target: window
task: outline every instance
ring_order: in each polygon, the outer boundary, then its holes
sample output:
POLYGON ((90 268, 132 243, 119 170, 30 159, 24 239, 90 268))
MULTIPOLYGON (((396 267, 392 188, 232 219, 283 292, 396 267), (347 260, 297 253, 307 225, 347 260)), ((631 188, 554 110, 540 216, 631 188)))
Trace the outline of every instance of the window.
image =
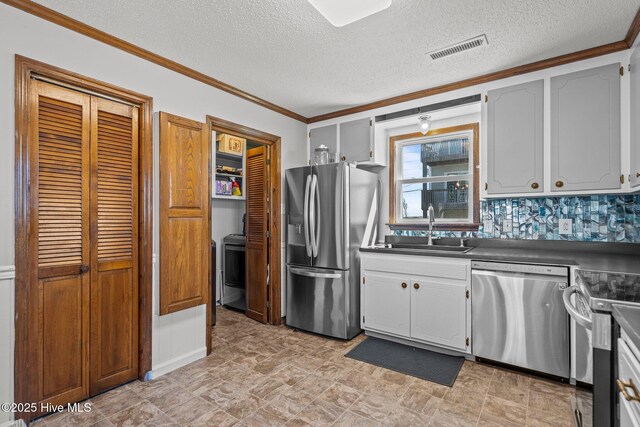
POLYGON ((478 154, 478 123, 446 128, 435 129, 424 135, 417 133, 397 136, 390 138, 391 167, 390 176, 390 223, 398 225, 424 225, 428 223, 428 206, 434 206, 434 227, 439 229, 464 230, 477 228, 478 218, 478 178, 477 174, 478 154))

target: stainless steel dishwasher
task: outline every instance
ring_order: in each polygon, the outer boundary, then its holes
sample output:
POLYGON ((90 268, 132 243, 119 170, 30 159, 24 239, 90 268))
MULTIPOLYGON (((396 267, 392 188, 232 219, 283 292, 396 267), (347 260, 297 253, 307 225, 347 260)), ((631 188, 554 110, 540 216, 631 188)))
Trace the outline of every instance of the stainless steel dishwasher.
POLYGON ((472 265, 472 353, 476 357, 524 368, 567 379, 570 375, 570 355, 569 318, 563 302, 563 291, 568 285, 568 268, 555 266, 474 261, 472 265))

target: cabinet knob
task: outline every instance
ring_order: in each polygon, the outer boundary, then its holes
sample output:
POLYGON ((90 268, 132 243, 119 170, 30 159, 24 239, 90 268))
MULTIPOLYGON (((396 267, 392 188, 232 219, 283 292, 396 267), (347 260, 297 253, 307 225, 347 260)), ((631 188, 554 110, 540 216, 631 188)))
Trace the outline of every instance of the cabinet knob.
POLYGON ((401 285, 401 287, 404 288, 402 289, 407 288, 407 283, 403 282, 401 285))
POLYGON ((418 283, 414 283, 413 287, 416 289, 419 289, 420 285, 418 283))
POLYGON ((555 186, 559 188, 563 187, 564 186, 564 182, 560 180, 559 180, 555 182, 555 186))
POLYGON ((533 189, 537 189, 539 188, 539 184, 537 182, 533 182, 531 185, 532 190, 533 189))
POLYGON ((81 265, 80 269, 80 273, 83 274, 89 272, 90 269, 89 266, 85 265, 81 265))
POLYGON ((640 178, 640 172, 637 172, 636 174, 636 178, 640 178))

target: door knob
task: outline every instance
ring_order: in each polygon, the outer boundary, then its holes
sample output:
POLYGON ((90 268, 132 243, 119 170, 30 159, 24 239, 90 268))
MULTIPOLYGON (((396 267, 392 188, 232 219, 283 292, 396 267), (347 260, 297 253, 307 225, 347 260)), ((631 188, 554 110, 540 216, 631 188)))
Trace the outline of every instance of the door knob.
POLYGON ((531 185, 532 190, 533 189, 537 189, 539 188, 539 184, 537 182, 533 182, 531 185))
POLYGON ((419 289, 420 285, 418 283, 414 283, 414 289, 419 289))
POLYGON ((403 282, 401 285, 401 286, 403 289, 407 288, 407 283, 403 282))
POLYGON ((83 274, 88 272, 90 268, 86 265, 82 265, 80 268, 80 273, 83 274))
POLYGON ((559 188, 563 187, 564 183, 563 181, 559 180, 555 182, 555 186, 559 188))

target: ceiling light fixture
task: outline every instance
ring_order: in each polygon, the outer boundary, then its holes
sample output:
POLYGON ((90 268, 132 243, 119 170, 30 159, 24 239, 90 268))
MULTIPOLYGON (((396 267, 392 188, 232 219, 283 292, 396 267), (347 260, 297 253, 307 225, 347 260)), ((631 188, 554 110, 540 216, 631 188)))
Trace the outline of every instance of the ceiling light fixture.
POLYGON ((424 135, 426 135, 431 127, 431 117, 428 115, 425 115, 418 117, 418 125, 420 129, 420 132, 424 135))
POLYGON ((336 27, 341 27, 386 9, 391 5, 392 0, 308 0, 308 2, 324 16, 330 23, 336 27))

